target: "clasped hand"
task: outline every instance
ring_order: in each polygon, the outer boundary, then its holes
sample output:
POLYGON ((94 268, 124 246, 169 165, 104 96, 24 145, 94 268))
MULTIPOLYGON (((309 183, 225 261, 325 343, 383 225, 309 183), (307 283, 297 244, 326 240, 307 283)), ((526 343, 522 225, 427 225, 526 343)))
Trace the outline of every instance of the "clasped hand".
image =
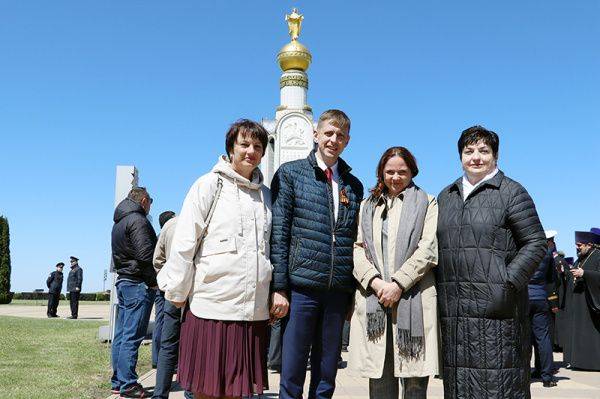
POLYGON ((399 301, 403 291, 397 283, 393 282, 384 282, 381 278, 375 277, 371 283, 371 287, 376 294, 381 304, 386 307, 392 307, 395 303, 399 301))

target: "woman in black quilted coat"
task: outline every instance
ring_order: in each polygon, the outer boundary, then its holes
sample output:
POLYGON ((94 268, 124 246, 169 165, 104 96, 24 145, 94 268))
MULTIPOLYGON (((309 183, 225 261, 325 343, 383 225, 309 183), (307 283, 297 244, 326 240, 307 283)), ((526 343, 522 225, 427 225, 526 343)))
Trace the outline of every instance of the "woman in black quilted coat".
POLYGON ((497 169, 499 139, 495 133, 480 126, 474 126, 462 132, 457 145, 465 174, 441 192, 438 199, 439 209, 438 231, 439 261, 436 271, 442 342, 444 397, 466 399, 515 399, 530 398, 530 355, 527 283, 544 255, 546 248, 545 236, 532 199, 524 188, 497 169))

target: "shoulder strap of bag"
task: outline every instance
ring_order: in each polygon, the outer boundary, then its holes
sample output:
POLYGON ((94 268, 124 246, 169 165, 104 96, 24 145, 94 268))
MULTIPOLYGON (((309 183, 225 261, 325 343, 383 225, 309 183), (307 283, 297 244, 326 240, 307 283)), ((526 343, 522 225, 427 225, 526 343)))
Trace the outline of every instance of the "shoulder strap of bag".
POLYGON ((204 222, 205 226, 200 236, 193 259, 195 258, 208 231, 208 228, 218 201, 221 191, 222 191, 223 181, 221 177, 218 177, 217 184, 217 188, 209 210, 209 212, 204 222))

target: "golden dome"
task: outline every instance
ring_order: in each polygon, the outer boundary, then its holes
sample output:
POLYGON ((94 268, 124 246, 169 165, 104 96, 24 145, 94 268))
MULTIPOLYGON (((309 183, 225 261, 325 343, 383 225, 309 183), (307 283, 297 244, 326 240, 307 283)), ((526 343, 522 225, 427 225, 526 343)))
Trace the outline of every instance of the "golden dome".
POLYGON ((303 71, 307 70, 312 60, 311 54, 307 48, 296 40, 293 40, 284 46, 277 55, 277 59, 280 66, 283 71, 294 69, 303 71))

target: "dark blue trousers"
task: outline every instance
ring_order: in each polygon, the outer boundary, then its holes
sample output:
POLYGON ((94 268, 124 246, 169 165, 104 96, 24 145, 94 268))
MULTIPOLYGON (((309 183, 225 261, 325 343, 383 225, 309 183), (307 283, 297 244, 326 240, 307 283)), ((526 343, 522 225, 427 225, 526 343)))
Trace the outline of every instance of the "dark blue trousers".
POLYGON ((156 294, 154 301, 154 305, 155 313, 153 334, 152 341, 152 364, 155 368, 158 362, 158 357, 161 346, 161 335, 163 327, 163 313, 165 302, 164 293, 157 289, 156 294))
POLYGON ((282 354, 283 332, 285 328, 285 322, 288 321, 283 319, 278 319, 271 325, 270 336, 267 365, 269 369, 276 370, 280 370, 282 361, 282 354))
POLYGON ((541 300, 530 300, 530 317, 532 334, 531 339, 534 349, 535 363, 535 371, 541 375, 543 381, 551 381, 553 378, 552 374, 553 356, 552 345, 550 335, 550 312, 547 301, 545 299, 541 300))
MULTIPOLYGON (((172 385, 172 379, 176 369, 178 358, 180 331, 182 310, 176 307, 170 301, 164 301, 163 316, 163 320, 160 351, 158 355, 155 386, 153 394, 153 398, 158 399, 167 399, 172 385)), ((193 399, 193 395, 186 391, 185 396, 186 399, 193 399)))
POLYGON ((289 320, 285 329, 283 342, 282 366, 279 399, 301 399, 306 375, 306 369, 309 353, 311 357, 311 376, 308 399, 323 399, 332 397, 335 389, 338 361, 341 351, 343 325, 351 302, 351 294, 342 292, 320 291, 305 289, 292 289, 291 296, 289 320))

